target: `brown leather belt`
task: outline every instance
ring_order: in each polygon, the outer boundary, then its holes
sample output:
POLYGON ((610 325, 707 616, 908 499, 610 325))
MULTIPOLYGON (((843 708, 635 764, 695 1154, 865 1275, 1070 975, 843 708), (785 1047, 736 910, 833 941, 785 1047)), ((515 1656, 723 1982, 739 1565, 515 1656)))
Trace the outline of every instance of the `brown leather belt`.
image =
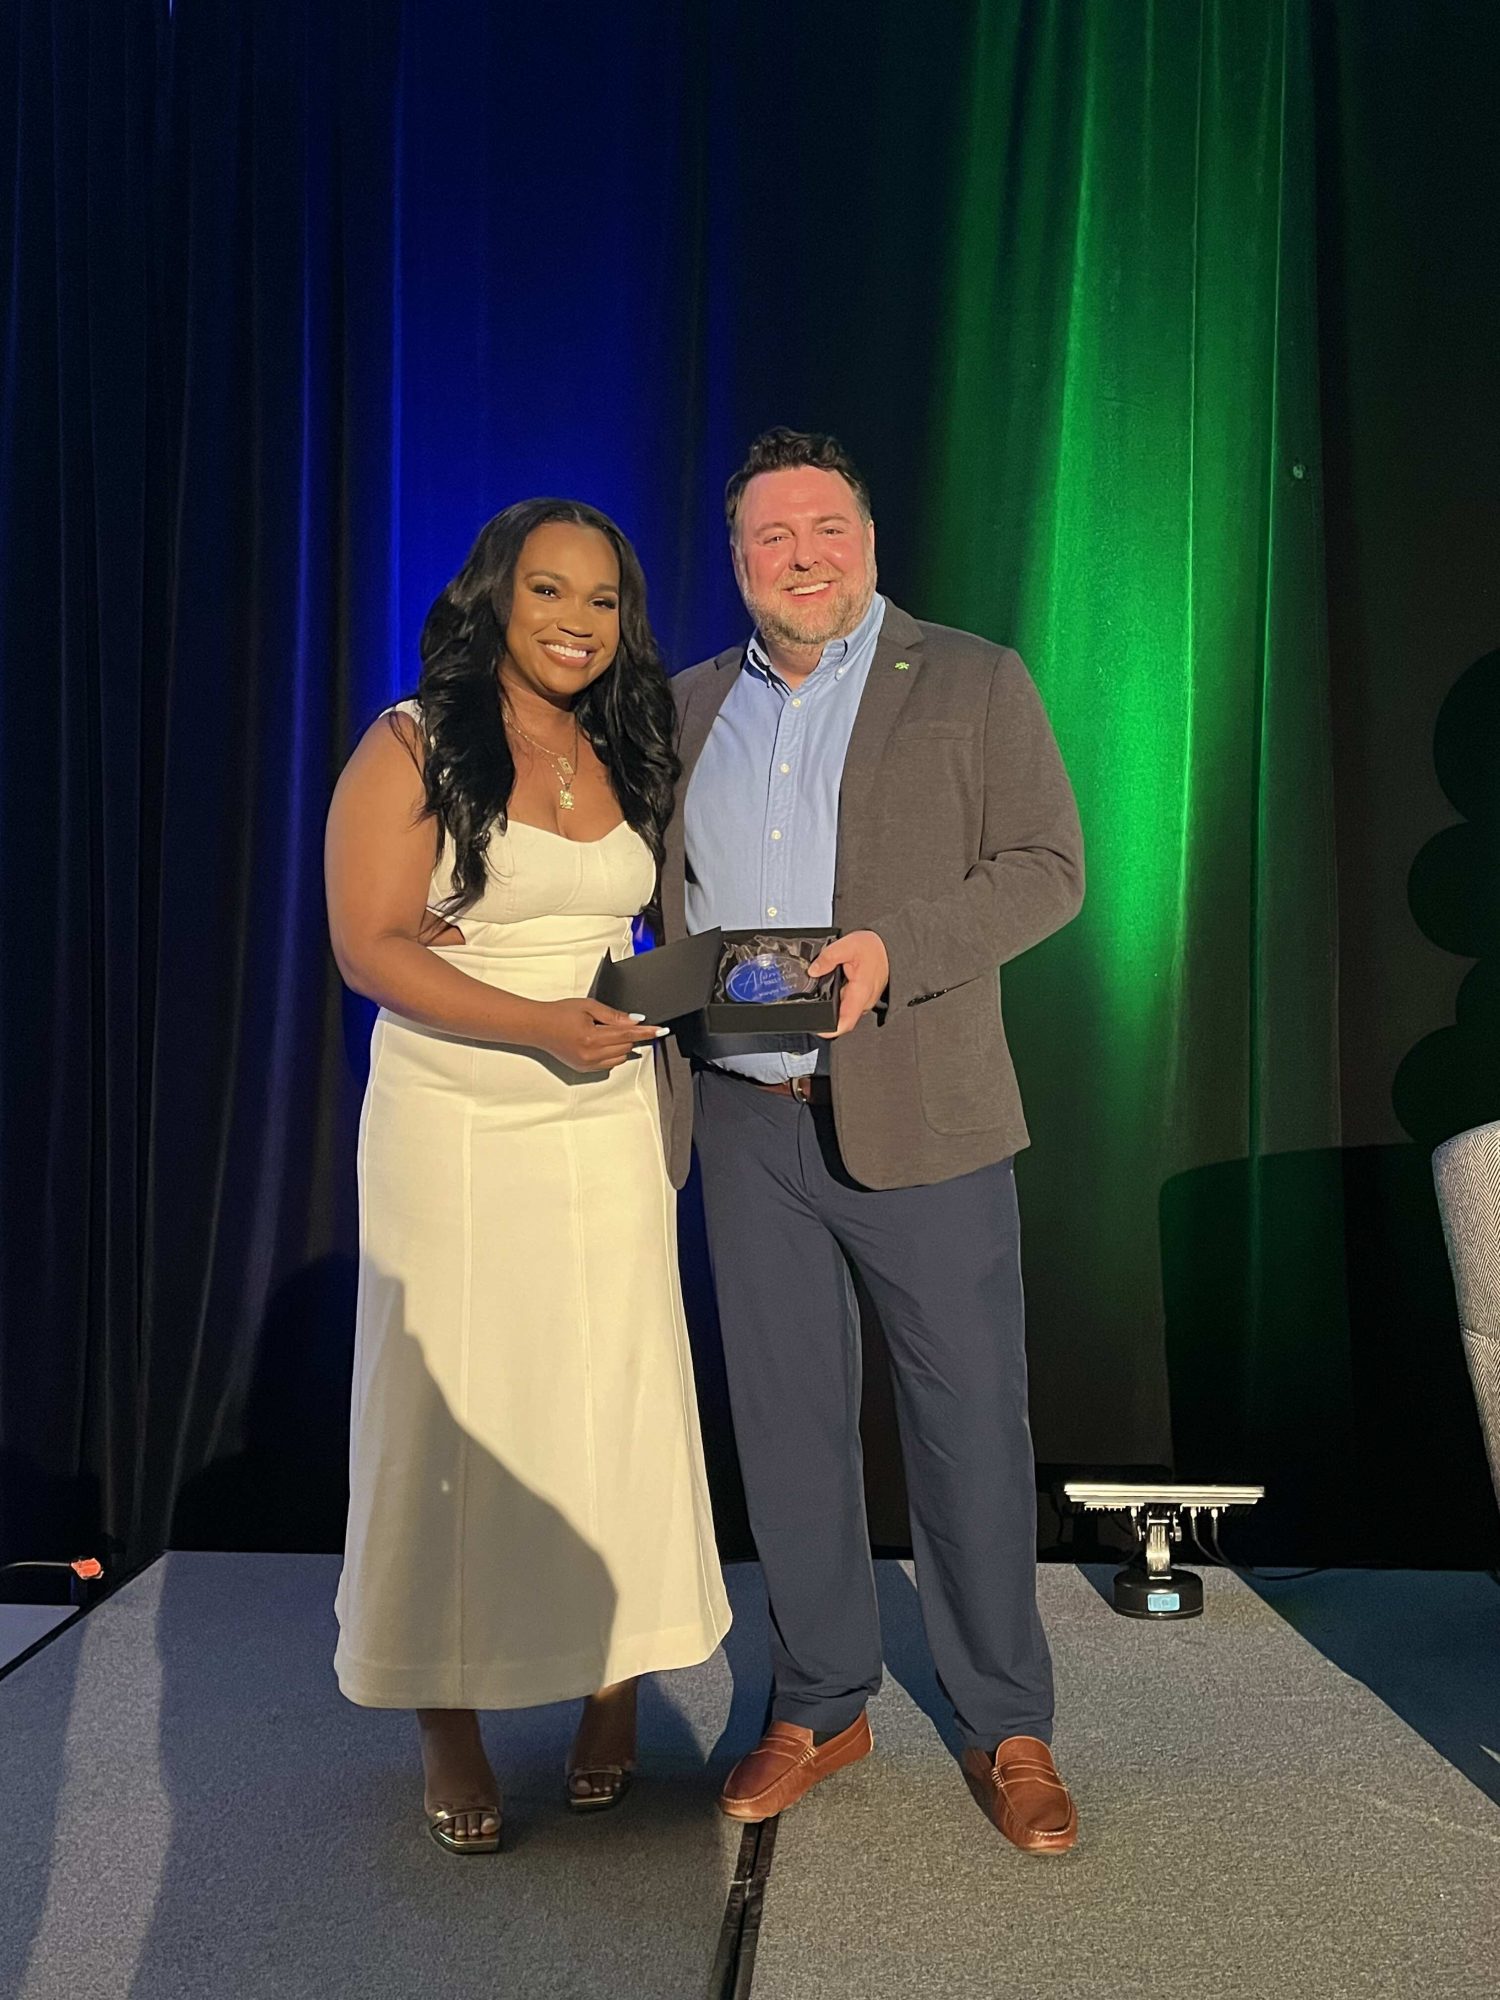
POLYGON ((831 1080, 828 1075, 815 1073, 771 1083, 767 1083, 715 1065, 710 1065, 716 1074, 761 1090, 792 1098, 801 1103, 823 1106, 831 1105, 831 1080))

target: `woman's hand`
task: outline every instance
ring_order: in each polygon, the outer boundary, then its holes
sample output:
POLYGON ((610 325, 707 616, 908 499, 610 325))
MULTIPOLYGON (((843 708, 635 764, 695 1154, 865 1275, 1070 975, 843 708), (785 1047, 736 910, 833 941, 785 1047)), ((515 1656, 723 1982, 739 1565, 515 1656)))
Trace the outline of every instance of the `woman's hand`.
POLYGON ((590 998, 536 1003, 536 1029, 527 1037, 531 1044, 568 1067, 580 1072, 609 1071, 629 1058, 638 1043, 649 1042, 668 1032, 665 1028, 640 1024, 642 1018, 616 1010, 590 998))

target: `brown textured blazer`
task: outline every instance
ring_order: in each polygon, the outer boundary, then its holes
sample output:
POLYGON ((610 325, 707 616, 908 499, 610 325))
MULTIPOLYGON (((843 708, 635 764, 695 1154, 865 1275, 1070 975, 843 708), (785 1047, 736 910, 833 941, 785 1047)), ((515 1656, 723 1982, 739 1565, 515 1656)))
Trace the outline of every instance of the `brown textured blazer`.
MULTIPOLYGON (((888 1188, 938 1182, 1004 1158, 1029 1143, 1001 1015, 997 969, 1059 928, 1079 909, 1083 891, 1082 840, 1073 794, 1037 691, 1017 653, 973 635, 914 619, 889 602, 843 766, 833 916, 840 930, 874 929, 888 948, 891 975, 885 1005, 831 1045, 832 1108, 847 1170, 867 1187, 888 1188)), ((682 772, 660 889, 664 940, 686 934, 683 800, 710 729, 743 664, 742 645, 675 676, 682 772)), ((684 1184, 690 1163, 692 1102, 688 1061, 670 1041, 662 1074, 666 1156, 674 1185, 684 1184)))

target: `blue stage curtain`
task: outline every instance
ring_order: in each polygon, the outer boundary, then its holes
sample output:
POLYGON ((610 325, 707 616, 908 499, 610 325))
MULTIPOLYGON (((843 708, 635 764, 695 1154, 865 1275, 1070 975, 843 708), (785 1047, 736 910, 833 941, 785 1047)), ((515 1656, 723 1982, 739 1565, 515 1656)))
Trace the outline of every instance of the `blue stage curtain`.
POLYGON ((163 538, 170 472, 152 335, 156 303, 154 123, 166 6, 147 0, 104 6, 11 6, 0 12, 0 102, 15 114, 0 150, 0 215, 7 219, 0 318, 0 856, 5 914, 0 968, 0 1556, 75 1556, 104 1525, 123 1543, 135 1518, 145 1351, 142 1323, 159 877, 159 746, 168 685, 159 640, 167 601, 163 538))
POLYGON ((579 494, 617 515, 661 582, 654 613, 680 664, 686 629, 737 629, 717 488, 744 428, 704 391, 708 339, 722 299, 707 270, 715 204, 704 147, 706 23, 693 8, 654 6, 649 34, 469 5, 129 0, 109 9, 40 4, 5 13, 1 89, 22 115, 3 169, 16 223, 5 323, 0 864, 24 911, 0 971, 5 1337, 0 1343, 0 1555, 70 1550, 83 1537, 130 1562, 174 1540, 254 1547, 336 1546, 342 1515, 355 1241, 354 1151, 370 1012, 343 992, 326 946, 320 842, 330 789, 361 728, 415 681, 420 618, 490 513, 532 491, 579 494))

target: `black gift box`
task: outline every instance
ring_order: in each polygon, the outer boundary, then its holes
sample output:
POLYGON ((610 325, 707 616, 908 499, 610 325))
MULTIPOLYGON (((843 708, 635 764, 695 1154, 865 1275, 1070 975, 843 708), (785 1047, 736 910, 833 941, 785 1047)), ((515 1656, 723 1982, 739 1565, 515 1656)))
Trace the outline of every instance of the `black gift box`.
POLYGON ((701 1011, 712 988, 722 945, 722 932, 713 930, 619 960, 604 958, 590 988, 590 996, 624 1012, 641 1015, 647 1024, 663 1025, 695 1019, 701 1011))
POLYGON ((703 1009, 703 1027, 709 1034, 774 1036, 829 1031, 837 1026, 842 975, 841 967, 816 978, 806 994, 766 1001, 733 997, 729 982, 752 961, 775 960, 779 953, 806 967, 838 933, 834 931, 734 930, 721 932, 722 943, 712 986, 703 1009))
MULTIPOLYGON (((624 1012, 641 1014, 648 1023, 699 1027, 711 1034, 777 1036, 828 1031, 837 1026, 842 969, 818 977, 807 994, 772 1000, 735 999, 727 982, 751 960, 775 960, 779 952, 808 965, 838 931, 721 930, 716 928, 633 957, 603 961, 591 987, 591 996, 624 1012)), ((774 968, 764 975, 764 983, 776 983, 774 968)))

